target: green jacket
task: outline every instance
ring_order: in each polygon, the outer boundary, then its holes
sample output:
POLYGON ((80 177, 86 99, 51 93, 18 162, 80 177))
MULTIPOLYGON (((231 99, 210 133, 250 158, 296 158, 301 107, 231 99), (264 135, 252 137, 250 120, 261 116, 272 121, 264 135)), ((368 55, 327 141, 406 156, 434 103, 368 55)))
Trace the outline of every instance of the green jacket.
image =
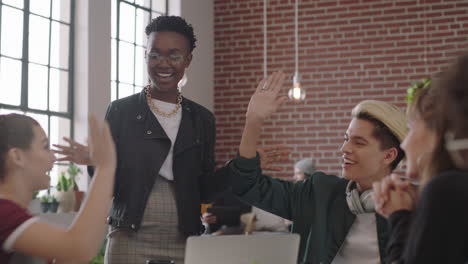
MULTIPOLYGON (((292 232, 297 233, 301 236, 299 255, 299 263, 316 264, 327 264, 332 262, 344 241, 356 217, 349 209, 346 200, 346 188, 348 180, 332 175, 328 175, 321 172, 316 172, 307 180, 295 183, 273 178, 262 174, 260 167, 260 161, 257 154, 257 158, 249 159, 238 157, 233 160, 229 166, 232 174, 232 191, 243 200, 255 206, 294 222, 292 232)), ((387 220, 376 214, 377 232, 381 262, 385 264, 385 249, 388 238, 387 220)))

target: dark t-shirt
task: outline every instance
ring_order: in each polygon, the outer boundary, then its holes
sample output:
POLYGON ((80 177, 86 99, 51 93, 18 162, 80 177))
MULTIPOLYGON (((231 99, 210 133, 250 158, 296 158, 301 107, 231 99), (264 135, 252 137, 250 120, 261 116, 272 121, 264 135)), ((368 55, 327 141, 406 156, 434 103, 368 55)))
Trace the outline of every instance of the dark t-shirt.
POLYGON ((0 263, 8 263, 13 254, 12 247, 14 243, 18 237, 28 226, 37 220, 31 216, 27 210, 21 207, 12 201, 0 198, 0 263))
POLYGON ((392 214, 389 219, 391 230, 391 237, 389 243, 389 252, 390 260, 399 261, 406 264, 423 263, 466 263, 468 260, 468 171, 452 171, 443 173, 433 178, 425 187, 422 193, 416 209, 414 213, 407 211, 398 211, 392 214))

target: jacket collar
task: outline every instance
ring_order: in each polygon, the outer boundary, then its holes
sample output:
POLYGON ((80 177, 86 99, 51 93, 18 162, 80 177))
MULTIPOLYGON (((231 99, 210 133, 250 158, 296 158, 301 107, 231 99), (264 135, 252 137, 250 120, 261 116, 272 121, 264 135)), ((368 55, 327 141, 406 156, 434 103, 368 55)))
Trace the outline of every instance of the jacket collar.
MULTIPOLYGON (((174 146, 174 155, 199 142, 201 140, 194 140, 195 135, 195 131, 193 116, 193 107, 190 101, 183 96, 181 106, 182 116, 180 125, 174 146)), ((143 88, 138 97, 138 107, 134 117, 137 122, 141 122, 145 124, 144 139, 169 139, 161 125, 150 109, 147 103, 146 94, 143 88)))

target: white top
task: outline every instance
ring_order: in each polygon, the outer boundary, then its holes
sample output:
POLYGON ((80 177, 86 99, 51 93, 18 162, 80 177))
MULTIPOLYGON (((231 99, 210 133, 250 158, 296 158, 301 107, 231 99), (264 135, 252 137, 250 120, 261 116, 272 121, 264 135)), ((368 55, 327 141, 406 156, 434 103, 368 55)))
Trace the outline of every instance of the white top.
POLYGON ((378 243, 376 220, 375 213, 367 213, 365 214, 357 214, 354 222, 343 244, 331 264, 344 264, 342 263, 351 264, 380 264, 380 257, 378 243))
MULTIPOLYGON (((160 170, 159 174, 163 177, 167 179, 172 181, 174 179, 173 172, 173 148, 177 135, 179 129, 182 116, 182 108, 179 108, 178 112, 174 116, 168 117, 159 116, 154 111, 153 113, 158 120, 167 135, 171 141, 171 147, 167 156, 160 170)), ((155 99, 152 99, 153 103, 162 111, 167 113, 172 111, 176 105, 172 103, 169 103, 155 99)))

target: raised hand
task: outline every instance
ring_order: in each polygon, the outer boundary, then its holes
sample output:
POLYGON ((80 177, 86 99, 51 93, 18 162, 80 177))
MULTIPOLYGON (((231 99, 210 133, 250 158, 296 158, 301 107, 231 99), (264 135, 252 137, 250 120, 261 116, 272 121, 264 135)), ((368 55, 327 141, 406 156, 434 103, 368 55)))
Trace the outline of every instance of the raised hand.
POLYGON ((107 120, 102 127, 94 116, 89 116, 89 150, 91 162, 98 168, 104 168, 115 169, 116 165, 116 153, 115 146, 110 130, 107 120))
POLYGON ((246 115, 247 118, 253 118, 259 121, 263 121, 274 113, 283 102, 288 98, 284 96, 278 98, 278 93, 283 85, 285 78, 285 74, 281 71, 274 73, 267 78, 262 80, 257 87, 255 93, 253 94, 249 103, 246 115))
POLYGON ((259 148, 258 147, 257 151, 260 157, 260 165, 263 171, 264 170, 277 171, 281 171, 285 168, 277 166, 275 166, 275 162, 287 161, 289 160, 289 156, 291 151, 286 147, 283 145, 276 145, 267 147, 259 148))
POLYGON ((61 161, 70 161, 77 164, 84 165, 93 165, 90 155, 88 146, 83 145, 69 138, 65 137, 63 139, 70 144, 69 146, 54 144, 53 145, 56 149, 52 151, 59 154, 64 156, 56 160, 61 161))
POLYGON ((246 124, 242 136, 241 143, 239 147, 239 154, 245 158, 252 158, 256 156, 257 146, 257 142, 260 136, 263 121, 276 111, 279 106, 288 98, 284 97, 278 97, 278 94, 283 84, 286 75, 281 71, 274 73, 266 79, 262 80, 250 100, 246 114, 246 124))

